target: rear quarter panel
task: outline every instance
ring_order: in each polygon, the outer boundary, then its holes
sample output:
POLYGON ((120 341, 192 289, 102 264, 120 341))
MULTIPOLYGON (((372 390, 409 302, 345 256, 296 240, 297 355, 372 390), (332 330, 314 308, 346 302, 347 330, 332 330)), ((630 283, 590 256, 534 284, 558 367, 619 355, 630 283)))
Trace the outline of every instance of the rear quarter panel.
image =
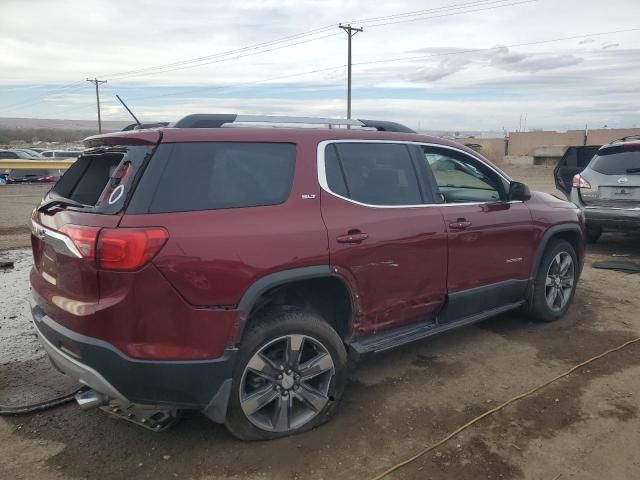
POLYGON ((328 264, 328 246, 326 229, 320 214, 320 188, 315 176, 315 150, 298 142, 296 149, 296 161, 292 188, 287 200, 280 205, 171 213, 124 215, 120 227, 161 226, 169 231, 169 240, 153 262, 174 287, 190 304, 198 306, 235 306, 249 287, 260 278, 274 272, 301 267, 328 264))

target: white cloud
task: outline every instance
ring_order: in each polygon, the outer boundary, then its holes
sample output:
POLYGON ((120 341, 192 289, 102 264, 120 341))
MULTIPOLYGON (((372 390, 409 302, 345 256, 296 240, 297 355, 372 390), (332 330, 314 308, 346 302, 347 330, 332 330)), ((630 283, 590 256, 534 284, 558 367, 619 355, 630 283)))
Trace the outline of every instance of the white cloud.
MULTIPOLYGON (((344 69, 339 69, 298 76, 286 75, 344 65, 346 61, 346 35, 336 27, 318 36, 336 32, 335 36, 257 55, 253 50, 237 53, 234 59, 160 74, 117 79, 110 74, 215 54, 353 19, 388 15, 426 8, 423 0, 404 0, 374 3, 363 0, 240 0, 233 2, 218 0, 65 0, 0 0, 0 116, 39 116, 77 115, 94 118, 92 89, 69 90, 41 101, 25 102, 24 108, 4 111, 2 107, 96 74, 110 80, 105 89, 105 116, 124 119, 124 113, 113 101, 113 92, 127 92, 126 97, 145 113, 171 119, 192 109, 277 113, 286 110, 342 115, 344 111, 344 69), (153 86, 185 88, 185 94, 150 98, 138 88, 160 92, 153 86), (215 88, 204 98, 184 99, 198 93, 186 87, 204 86, 215 88), (245 98, 228 85, 253 82, 245 98), (41 90, 15 89, 19 85, 44 85, 41 90), (26 19, 47 19, 25 28, 26 19), (259 81, 276 77, 286 77, 263 85, 259 81), (60 111, 52 107, 66 104, 60 111)), ((376 28, 367 28, 354 38, 354 63, 423 55, 425 59, 354 66, 354 113, 415 122, 490 128, 512 127, 522 111, 554 126, 575 126, 606 115, 623 124, 634 123, 636 116, 615 106, 635 103, 638 91, 633 73, 640 67, 639 31, 535 45, 524 44, 557 38, 635 28, 640 7, 637 0, 612 0, 601 2, 539 0, 535 3, 376 28), (472 53, 451 53, 483 48, 488 50, 472 53), (579 118, 566 113, 569 109, 580 113, 579 118), (518 47, 492 47, 522 44, 518 47), (612 16, 611 11, 626 13, 612 16)), ((429 3, 429 9, 462 2, 450 0, 429 3)))

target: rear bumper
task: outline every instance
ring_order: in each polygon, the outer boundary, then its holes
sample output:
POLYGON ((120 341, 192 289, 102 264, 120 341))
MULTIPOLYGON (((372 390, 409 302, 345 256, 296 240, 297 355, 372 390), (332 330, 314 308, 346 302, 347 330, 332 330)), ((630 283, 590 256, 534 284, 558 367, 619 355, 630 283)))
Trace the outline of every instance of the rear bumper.
POLYGON ((101 340, 76 333, 57 323, 32 302, 31 309, 34 324, 41 342, 53 365, 60 371, 112 399, 138 404, 158 405, 201 410, 214 421, 224 422, 231 386, 231 377, 237 349, 227 349, 222 357, 214 360, 198 361, 157 361, 139 360, 127 357, 110 344, 101 340))
POLYGON ((586 221, 591 226, 597 226, 618 229, 633 229, 640 228, 640 207, 632 207, 620 208, 608 206, 585 205, 576 189, 572 189, 570 199, 575 204, 584 212, 586 221))
POLYGON ((640 208, 636 209, 609 208, 590 206, 582 206, 587 223, 591 226, 599 226, 620 229, 635 229, 640 228, 640 208))

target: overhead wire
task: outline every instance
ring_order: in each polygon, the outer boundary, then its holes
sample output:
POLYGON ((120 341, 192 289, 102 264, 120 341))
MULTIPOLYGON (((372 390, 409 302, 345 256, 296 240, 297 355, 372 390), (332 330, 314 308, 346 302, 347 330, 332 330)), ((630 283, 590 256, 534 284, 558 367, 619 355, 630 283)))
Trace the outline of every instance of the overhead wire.
MULTIPOLYGON (((439 57, 482 52, 495 50, 505 48, 514 48, 522 46, 532 46, 570 40, 613 34, 640 31, 640 28, 629 29, 592 33, 537 41, 503 45, 499 46, 474 49, 460 50, 407 57, 400 57, 359 62, 353 63, 354 66, 359 66, 425 59, 435 57, 439 57)), ((344 68, 344 64, 320 69, 316 69, 271 77, 259 80, 236 83, 231 85, 218 86, 206 88, 206 92, 232 89, 250 85, 260 85, 277 80, 292 78, 344 68)), ((140 97, 131 97, 136 100, 144 100, 154 98, 162 98, 174 96, 178 96, 182 94, 192 93, 196 87, 176 92, 166 93, 140 97)))
MULTIPOLYGON (((231 60, 235 60, 254 55, 276 51, 281 49, 316 41, 341 34, 340 32, 323 35, 318 35, 335 28, 338 24, 330 24, 322 27, 272 40, 206 56, 183 60, 166 64, 119 72, 105 76, 112 80, 122 80, 128 78, 166 73, 191 68, 195 68, 231 60), (313 38, 292 42, 309 36, 313 38)), ((400 18, 405 19, 397 21, 370 25, 369 29, 390 24, 424 20, 428 19, 474 12, 481 10, 475 8, 470 10, 467 8, 483 6, 482 10, 488 10, 537 1, 538 0, 526 0, 508 3, 510 0, 476 0, 471 2, 452 4, 439 7, 378 17, 366 18, 360 21, 365 24, 376 21, 400 18), (438 15, 425 16, 426 14, 436 12, 449 12, 438 15), (405 18, 418 16, 422 18, 405 18)), ((36 96, 2 107, 6 110, 33 105, 42 99, 68 89, 72 89, 84 81, 79 81, 66 86, 60 87, 36 96)))

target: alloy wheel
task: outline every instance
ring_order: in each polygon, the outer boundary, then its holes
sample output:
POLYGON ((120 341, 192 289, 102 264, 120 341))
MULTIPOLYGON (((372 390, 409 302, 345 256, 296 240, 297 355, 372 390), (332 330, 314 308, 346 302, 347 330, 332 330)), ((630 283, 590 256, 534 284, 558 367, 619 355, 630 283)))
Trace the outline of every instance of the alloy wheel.
POLYGON ((570 300, 575 281, 575 268, 572 256, 568 253, 563 251, 558 253, 553 259, 549 266, 545 281, 545 294, 547 306, 554 312, 562 311, 570 300))
POLYGON ((334 362, 326 347, 319 341, 309 336, 298 334, 292 334, 277 338, 263 346, 253 355, 245 368, 240 384, 240 405, 248 420, 255 426, 263 430, 273 432, 286 432, 299 428, 313 419, 324 409, 330 399, 329 393, 335 376, 334 362))

